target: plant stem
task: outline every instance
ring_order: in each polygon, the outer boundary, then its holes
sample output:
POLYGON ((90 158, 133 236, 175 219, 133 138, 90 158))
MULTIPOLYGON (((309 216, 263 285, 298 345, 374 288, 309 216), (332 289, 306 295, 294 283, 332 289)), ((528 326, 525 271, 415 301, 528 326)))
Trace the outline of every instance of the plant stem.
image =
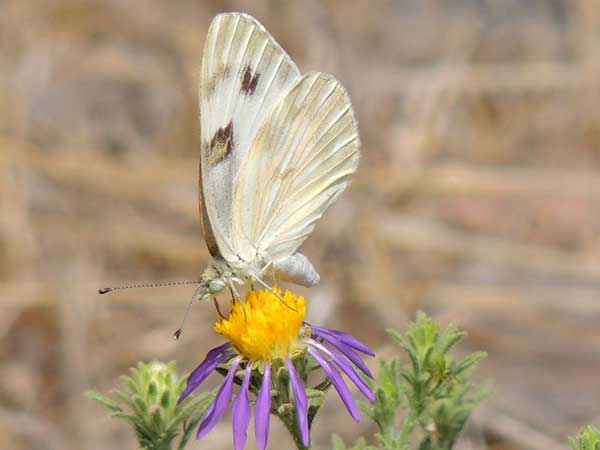
POLYGON ((408 440, 410 434, 416 426, 419 415, 417 411, 415 411, 414 407, 411 407, 404 421, 398 437, 400 448, 404 449, 408 449, 408 440))
POLYGON ((294 419, 293 413, 291 416, 283 417, 285 416, 278 416, 285 426, 291 435, 293 439, 296 446, 297 450, 310 450, 310 444, 306 448, 303 444, 300 432, 294 419))

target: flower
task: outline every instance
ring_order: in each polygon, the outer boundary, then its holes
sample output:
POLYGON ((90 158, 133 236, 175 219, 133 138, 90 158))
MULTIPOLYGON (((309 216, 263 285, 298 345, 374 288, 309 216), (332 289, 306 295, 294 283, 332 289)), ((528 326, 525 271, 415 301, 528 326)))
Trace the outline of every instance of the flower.
POLYGON ((198 428, 197 439, 204 437, 216 424, 225 412, 232 398, 234 382, 240 386, 232 408, 234 450, 241 450, 245 446, 250 418, 250 393, 254 396, 254 418, 257 447, 262 450, 267 447, 270 413, 277 414, 293 433, 297 441, 307 448, 309 441, 309 409, 314 407, 312 417, 321 404, 307 395, 307 379, 309 373, 319 367, 325 372, 326 381, 310 389, 325 392, 331 384, 336 389, 352 418, 358 422, 360 418, 359 411, 347 385, 343 379, 340 371, 346 375, 369 401, 374 401, 374 394, 357 370, 372 378, 371 373, 359 354, 375 355, 366 345, 347 333, 305 323, 305 300, 290 291, 283 293, 276 286, 273 290, 267 289, 249 292, 244 302, 232 301, 230 315, 216 322, 214 330, 228 338, 227 342, 209 351, 205 358, 188 378, 186 387, 179 399, 180 403, 216 369, 227 374, 212 403, 205 414, 198 428))
POLYGON ((229 339, 236 351, 250 361, 260 361, 271 360, 278 357, 282 358, 290 354, 298 348, 298 336, 305 314, 305 301, 303 297, 296 297, 292 292, 288 291, 283 295, 283 302, 268 290, 257 291, 251 290, 244 303, 238 302, 234 303, 228 318, 220 320, 215 324, 215 330, 229 339))

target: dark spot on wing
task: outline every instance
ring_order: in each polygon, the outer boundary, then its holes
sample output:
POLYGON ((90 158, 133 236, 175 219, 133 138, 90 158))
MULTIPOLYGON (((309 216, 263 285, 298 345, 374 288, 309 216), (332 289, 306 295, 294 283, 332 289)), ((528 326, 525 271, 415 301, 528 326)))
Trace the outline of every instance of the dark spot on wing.
POLYGON ((260 74, 258 73, 253 74, 251 68, 248 66, 246 66, 242 76, 241 85, 241 93, 248 95, 252 95, 256 89, 260 74))
POLYGON ((227 158, 233 149, 234 144, 233 141, 233 125, 231 121, 226 127, 218 129, 210 141, 209 162, 212 166, 227 158))

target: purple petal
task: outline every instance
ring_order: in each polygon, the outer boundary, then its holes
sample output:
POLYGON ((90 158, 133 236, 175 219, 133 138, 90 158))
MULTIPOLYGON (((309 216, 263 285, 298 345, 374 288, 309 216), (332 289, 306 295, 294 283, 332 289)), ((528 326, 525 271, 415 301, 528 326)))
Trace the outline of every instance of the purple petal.
POLYGON ((335 347, 345 356, 351 361, 364 373, 371 378, 374 378, 371 372, 362 359, 359 354, 355 352, 352 348, 333 336, 322 334, 319 332, 315 332, 313 336, 322 338, 327 342, 335 347))
POLYGON ((375 356, 375 354, 368 346, 357 339, 353 336, 347 333, 341 331, 317 326, 309 325, 311 328, 311 330, 316 330, 320 334, 328 334, 336 338, 351 347, 363 353, 367 354, 371 356, 375 356))
POLYGON ((232 364, 226 377, 213 402, 206 413, 199 427, 196 438, 200 439, 206 435, 216 424, 225 412, 231 399, 234 377, 241 358, 240 356, 234 359, 232 364))
POLYGON ((269 430, 269 425, 271 401, 270 362, 266 361, 264 367, 264 374, 262 384, 256 399, 255 410, 255 434, 257 446, 259 450, 265 450, 267 445, 269 430))
POLYGON ((309 441, 308 418, 308 402, 303 383, 302 382, 290 359, 286 359, 286 363, 290 377, 296 405, 296 409, 297 423, 301 434, 302 442, 305 447, 308 446, 309 441))
POLYGON ((244 448, 247 438, 247 429, 250 419, 250 406, 248 394, 248 389, 250 378, 252 371, 252 364, 248 364, 246 368, 242 385, 234 402, 233 407, 233 428, 234 450, 241 450, 244 448))
POLYGON ((316 341, 310 340, 309 344, 313 346, 330 357, 350 379, 367 399, 372 402, 375 402, 375 397, 372 391, 365 381, 362 379, 354 369, 339 353, 332 351, 316 341))
POLYGON ((228 351, 232 344, 228 342, 208 352, 206 357, 194 371, 189 375, 185 389, 178 399, 178 404, 182 401, 197 387, 214 371, 217 366, 225 360, 233 355, 232 351, 228 351))
POLYGON ((308 351, 321 366, 333 384, 353 419, 358 422, 360 419, 360 415, 355 402, 349 390, 338 371, 323 357, 316 351, 312 347, 308 347, 308 351))

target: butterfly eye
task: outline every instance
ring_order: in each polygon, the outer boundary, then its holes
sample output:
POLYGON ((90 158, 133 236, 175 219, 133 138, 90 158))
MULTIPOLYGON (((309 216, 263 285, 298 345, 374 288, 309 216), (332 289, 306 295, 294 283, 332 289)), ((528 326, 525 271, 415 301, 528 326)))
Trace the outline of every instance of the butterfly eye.
POLYGON ((209 291, 212 293, 216 293, 220 291, 225 287, 225 283, 223 280, 219 279, 214 279, 210 281, 209 286, 209 291))

